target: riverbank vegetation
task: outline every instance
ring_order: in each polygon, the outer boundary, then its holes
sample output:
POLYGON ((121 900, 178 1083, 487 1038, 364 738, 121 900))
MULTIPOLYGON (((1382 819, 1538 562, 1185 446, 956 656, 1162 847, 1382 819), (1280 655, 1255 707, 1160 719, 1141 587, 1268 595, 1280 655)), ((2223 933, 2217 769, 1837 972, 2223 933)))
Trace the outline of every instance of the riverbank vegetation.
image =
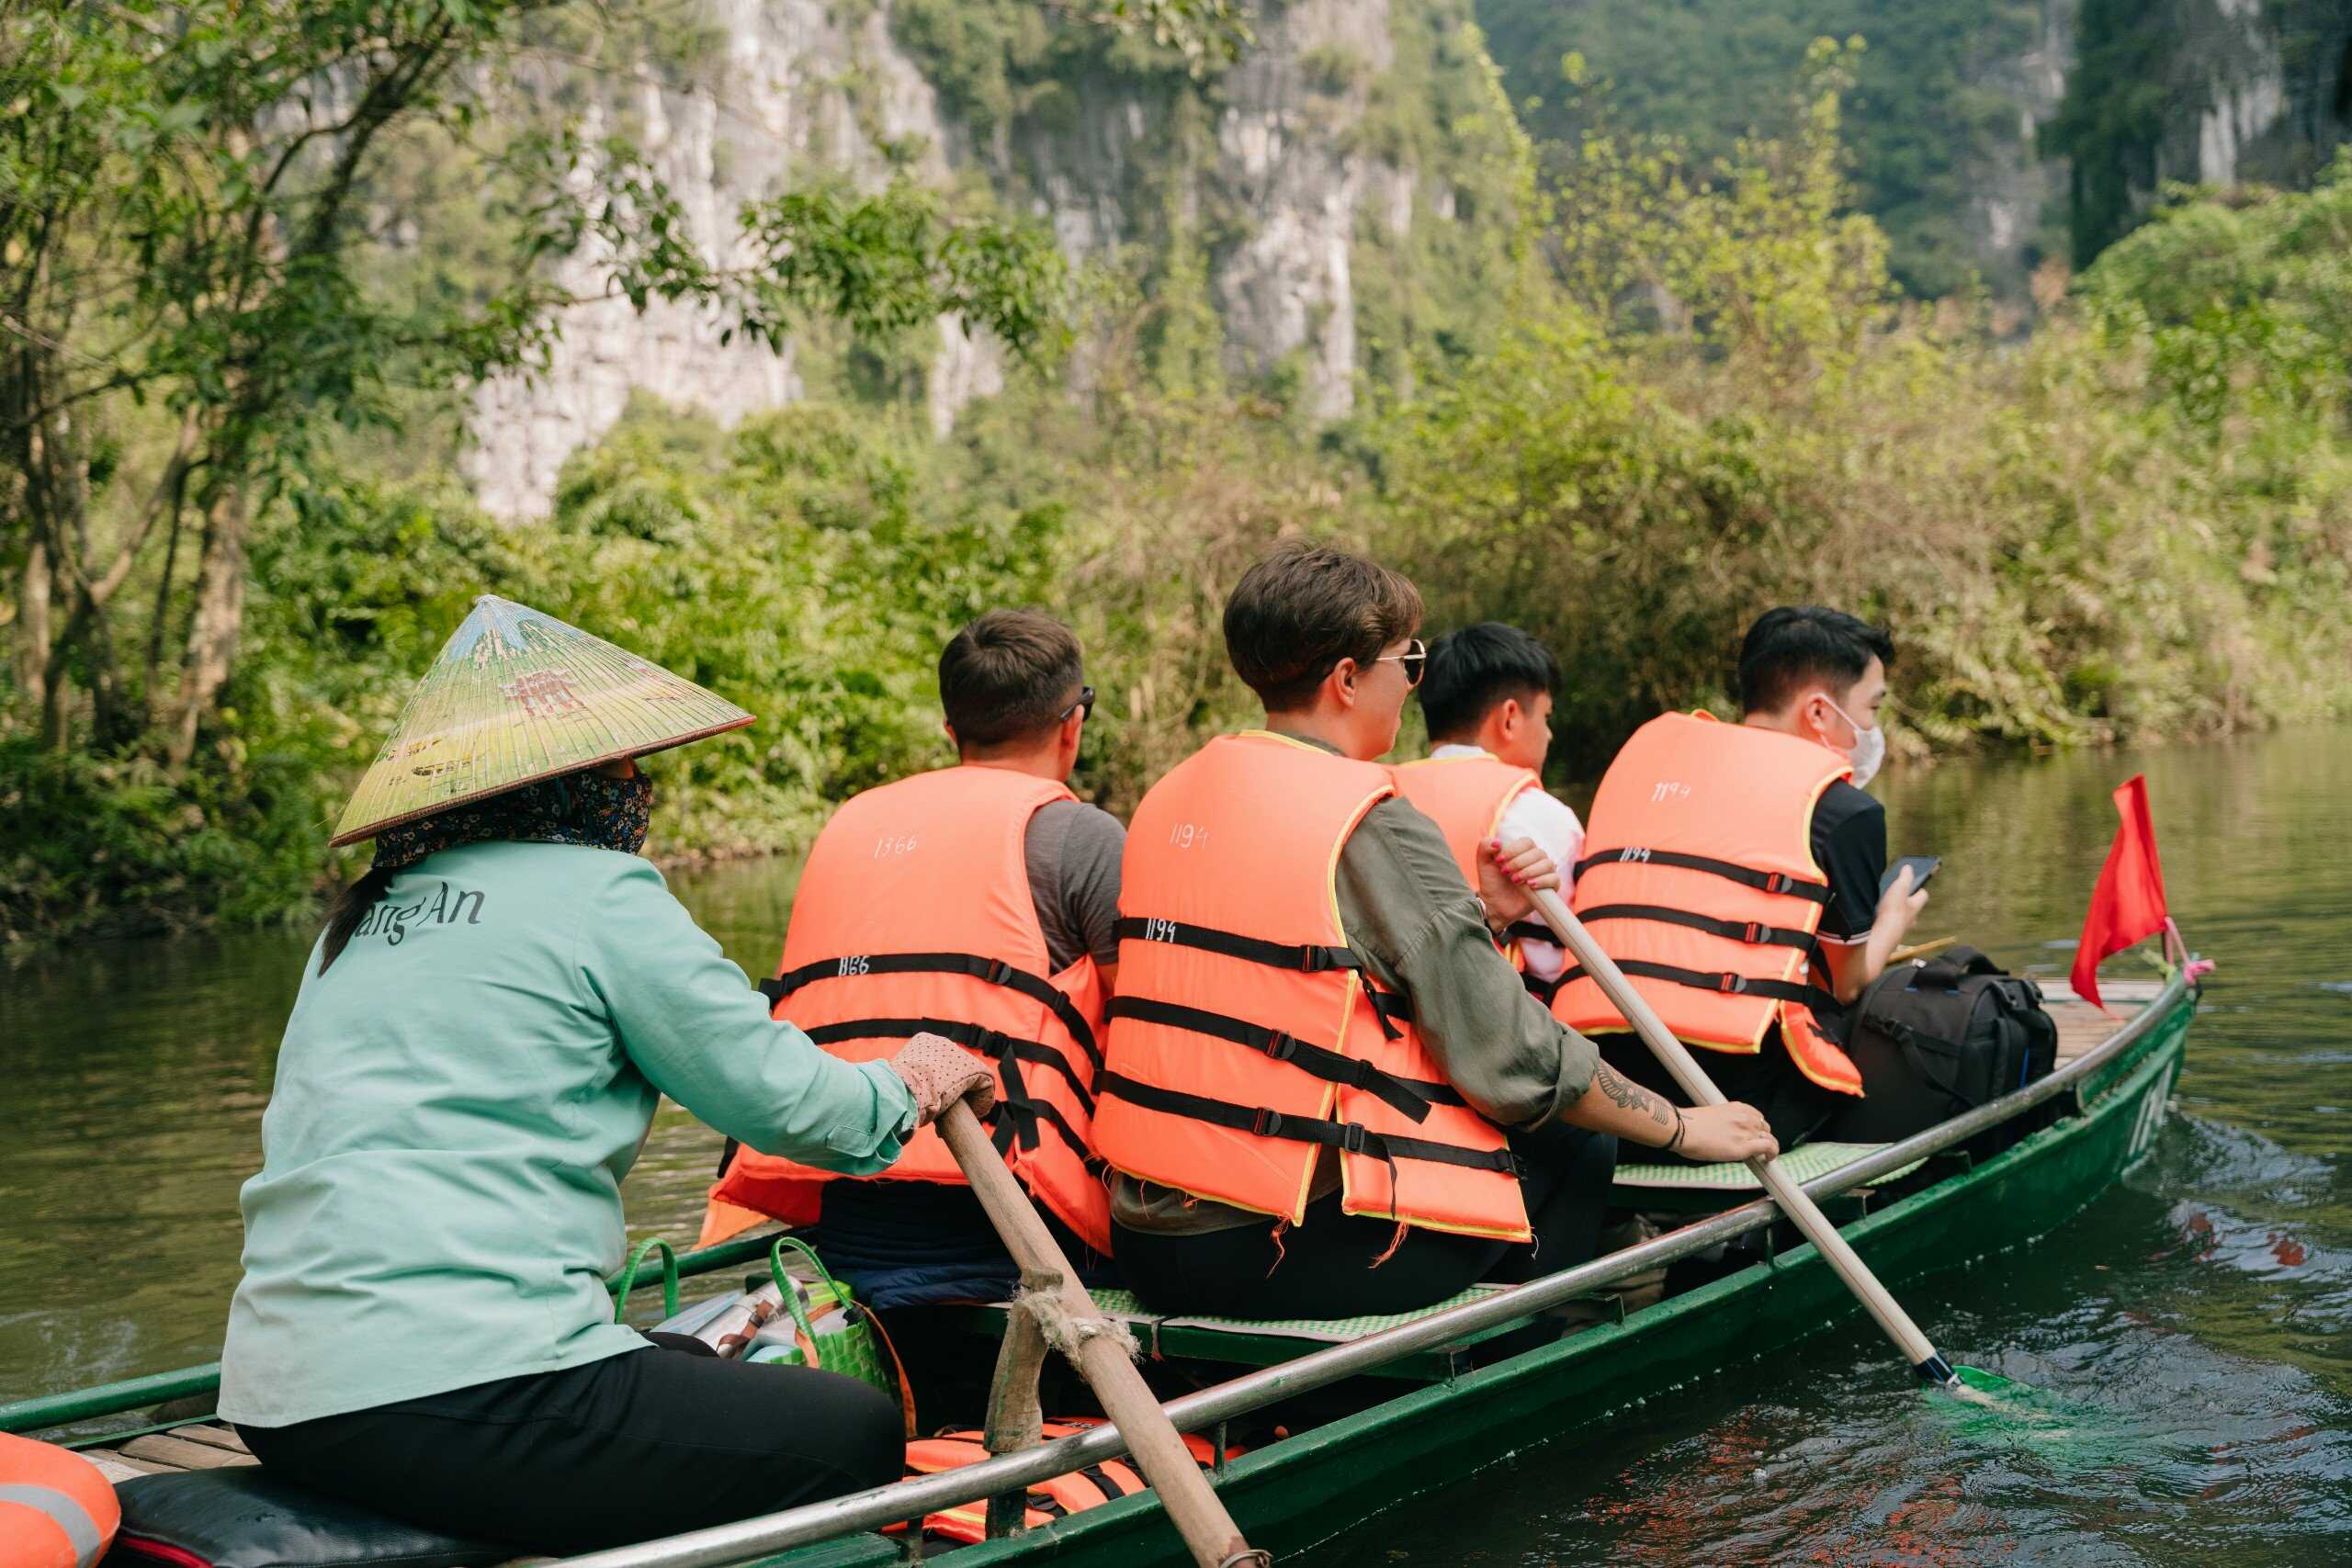
MULTIPOLYGON (((657 853, 751 853, 800 843, 844 794, 947 757, 935 723, 931 664, 945 634, 989 604, 1039 602, 1078 623, 1102 699, 1078 783, 1120 809, 1202 737, 1249 711, 1217 643, 1217 607, 1240 568, 1277 536, 1304 529, 1376 549, 1422 582, 1438 627, 1489 614, 1521 620, 1563 653, 1560 771, 1589 775, 1637 721, 1662 705, 1721 702, 1740 627, 1770 603, 1822 599, 1889 622, 1900 643, 1898 735, 1910 750, 2195 735, 2346 711, 2352 698, 2352 468, 2344 370, 2352 339, 2352 160, 2308 193, 2183 198, 2098 262, 2023 345, 2001 340, 1968 301, 1909 305, 1888 281, 1883 234, 1852 209, 1838 122, 1849 58, 1826 47, 1812 57, 1793 131, 1707 162, 1669 142, 1601 127, 1542 161, 1517 141, 1518 233, 1476 333, 1437 334, 1408 376, 1367 382, 1348 422, 1317 427, 1281 377, 1243 378, 1146 321, 1114 275, 1042 293, 1028 271, 919 272, 923 287, 996 287, 1011 330, 1070 331, 1090 347, 1081 376, 1058 375, 1047 354, 936 439, 915 400, 839 387, 731 428, 647 404, 568 465, 547 523, 500 527, 440 459, 452 407, 413 389, 373 399, 361 434, 315 428, 224 502, 209 461, 160 491, 176 540, 183 498, 198 499, 179 560, 142 510, 212 391, 195 379, 162 411, 98 392, 78 406, 74 460, 17 475, 0 554, 13 582, 0 732, 0 939, 302 913, 327 874, 326 828, 413 679, 477 592, 500 592, 577 622, 743 703, 756 727, 658 759, 657 853), (61 603, 30 657, 30 564, 40 541, 71 536, 74 593, 105 584, 103 635, 57 659, 61 603), (183 694, 213 571, 232 571, 236 606, 217 688, 190 721, 183 694), (64 475, 81 510, 64 536, 28 531, 27 486, 64 475), (234 503, 234 559, 213 547, 212 505, 234 503)), ((858 224, 801 207, 795 220, 835 233, 858 224)), ((306 381, 272 407, 306 419, 306 381)), ((1008 221, 1001 257, 1035 239, 1008 221)))

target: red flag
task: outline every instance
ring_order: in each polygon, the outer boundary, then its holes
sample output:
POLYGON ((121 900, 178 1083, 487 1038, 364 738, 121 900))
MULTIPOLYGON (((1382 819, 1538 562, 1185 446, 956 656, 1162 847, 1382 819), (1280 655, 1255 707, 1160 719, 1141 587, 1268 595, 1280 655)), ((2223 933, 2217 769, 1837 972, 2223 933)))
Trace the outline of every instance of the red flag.
POLYGON ((2086 915, 2071 978, 2072 989, 2094 1005, 2103 1007, 2097 984, 2099 961, 2164 930, 2167 918, 2167 907, 2143 775, 2135 775, 2112 793, 2121 821, 2099 876, 2086 915))

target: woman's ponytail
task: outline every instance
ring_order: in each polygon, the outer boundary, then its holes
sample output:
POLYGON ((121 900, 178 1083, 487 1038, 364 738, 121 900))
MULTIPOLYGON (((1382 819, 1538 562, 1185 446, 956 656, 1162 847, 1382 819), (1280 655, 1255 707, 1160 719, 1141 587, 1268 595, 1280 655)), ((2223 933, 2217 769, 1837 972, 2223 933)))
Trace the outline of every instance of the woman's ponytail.
POLYGON ((331 906, 322 935, 320 972, 322 976, 340 954, 370 909, 383 897, 397 870, 379 864, 372 864, 366 874, 340 892, 331 906))

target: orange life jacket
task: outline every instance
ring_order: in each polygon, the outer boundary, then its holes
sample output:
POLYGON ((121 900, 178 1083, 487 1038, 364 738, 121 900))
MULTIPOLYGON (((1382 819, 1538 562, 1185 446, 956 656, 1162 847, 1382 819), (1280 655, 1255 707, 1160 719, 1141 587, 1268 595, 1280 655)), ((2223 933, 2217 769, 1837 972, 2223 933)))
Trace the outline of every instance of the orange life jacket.
MULTIPOLYGON (((1091 1248, 1109 1252, 1108 1195, 1092 1159, 1091 1128, 1104 1000, 1098 968, 1090 954, 1054 975, 1025 869, 1024 842, 1030 818, 1047 803, 1075 798, 1064 784, 1004 769, 957 766, 912 777, 860 794, 835 812, 814 844, 797 889, 777 979, 761 984, 785 1017, 833 1055, 855 1062, 888 1056, 920 1031, 943 1034, 995 1065, 999 1081, 993 1140, 1023 1183, 1091 1248)), ((736 1151, 712 1191, 705 1243, 766 1216, 805 1224, 816 1219, 820 1184, 844 1177, 748 1149, 736 1151)), ((966 1179, 942 1138, 925 1126, 878 1179, 963 1185, 966 1179)))
MULTIPOLYGON (((1468 885, 1475 890, 1479 886, 1478 865, 1482 844, 1498 835, 1504 817, 1521 795, 1542 786, 1539 774, 1484 754, 1430 758, 1390 768, 1398 793, 1438 824, 1468 885)), ((1526 978, 1526 964, 1521 942, 1530 936, 1551 942, 1548 931, 1532 925, 1515 925, 1506 934, 1505 952, 1526 978)))
MULTIPOLYGON (((1146 1489, 1148 1484, 1128 1459, 1118 1458, 1035 1483, 1028 1489, 1023 1527, 1035 1529, 1058 1519, 1146 1489)), ((906 1461, 910 1474, 919 1476, 967 1467, 990 1459, 979 1430, 957 1430, 907 1443, 906 1461)), ((986 1540, 987 1502, 982 1500, 935 1512, 923 1518, 925 1531, 964 1543, 986 1540)), ((1043 1422, 1042 1434, 1047 1440, 1070 1436, 1102 1425, 1097 1419, 1080 1419, 1043 1422)), ((1182 1439, 1196 1462, 1205 1468, 1216 1463, 1216 1447, 1205 1438, 1184 1433, 1182 1439)), ((1238 1457, 1245 1450, 1228 1447, 1227 1458, 1238 1457)))
POLYGON ((77 1452, 31 1438, 0 1432, 0 1562, 10 1568, 94 1568, 115 1538, 121 1517, 114 1487, 96 1466, 77 1452))
POLYGON ((1255 1212, 1302 1221, 1320 1149, 1339 1149, 1344 1211, 1438 1230, 1526 1240, 1531 1232, 1504 1134, 1465 1103, 1416 1035, 1404 998, 1374 992, 1339 917, 1334 882, 1340 848, 1366 812, 1395 791, 1387 771, 1267 732, 1216 739, 1149 790, 1135 816, 1124 856, 1119 995, 1113 1002, 1095 1131, 1102 1157, 1130 1176, 1255 1212))
MULTIPOLYGON (((1571 907, 1669 1029, 1690 1045, 1755 1055, 1767 1030, 1777 1023, 1792 1059, 1808 1078, 1826 1089, 1860 1095, 1861 1078, 1852 1061, 1821 1032, 1814 1009, 1837 1004, 1815 977, 1827 974, 1815 936, 1830 892, 1809 843, 1814 811, 1825 790, 1851 773, 1846 758, 1813 741, 1755 727, 1722 724, 1704 715, 1667 714, 1641 727, 1609 765, 1587 821, 1589 853, 1577 867, 1571 907)), ((1564 973, 1553 1010, 1563 1022, 1586 1033, 1627 1031, 1631 1026, 1579 964, 1564 973)))

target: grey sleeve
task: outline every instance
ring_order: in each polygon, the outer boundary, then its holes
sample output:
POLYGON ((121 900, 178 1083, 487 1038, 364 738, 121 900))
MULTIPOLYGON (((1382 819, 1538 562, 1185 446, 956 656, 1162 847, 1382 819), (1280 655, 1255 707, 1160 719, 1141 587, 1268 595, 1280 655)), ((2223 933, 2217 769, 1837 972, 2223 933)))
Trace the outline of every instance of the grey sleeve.
POLYGON ((1116 818, 1090 804, 1063 800, 1045 807, 1033 816, 1023 848, 1035 908, 1054 965, 1058 971, 1089 952, 1102 964, 1117 962, 1118 943, 1115 932, 1125 829, 1116 818))
POLYGON ((1549 1120, 1587 1092, 1598 1058, 1590 1041, 1560 1024, 1526 987, 1495 943, 1438 826, 1408 803, 1392 799, 1370 811, 1340 852, 1339 892, 1351 942, 1372 964, 1376 976, 1409 996, 1420 1035, 1454 1087, 1488 1119, 1507 1127, 1527 1127, 1549 1120))

